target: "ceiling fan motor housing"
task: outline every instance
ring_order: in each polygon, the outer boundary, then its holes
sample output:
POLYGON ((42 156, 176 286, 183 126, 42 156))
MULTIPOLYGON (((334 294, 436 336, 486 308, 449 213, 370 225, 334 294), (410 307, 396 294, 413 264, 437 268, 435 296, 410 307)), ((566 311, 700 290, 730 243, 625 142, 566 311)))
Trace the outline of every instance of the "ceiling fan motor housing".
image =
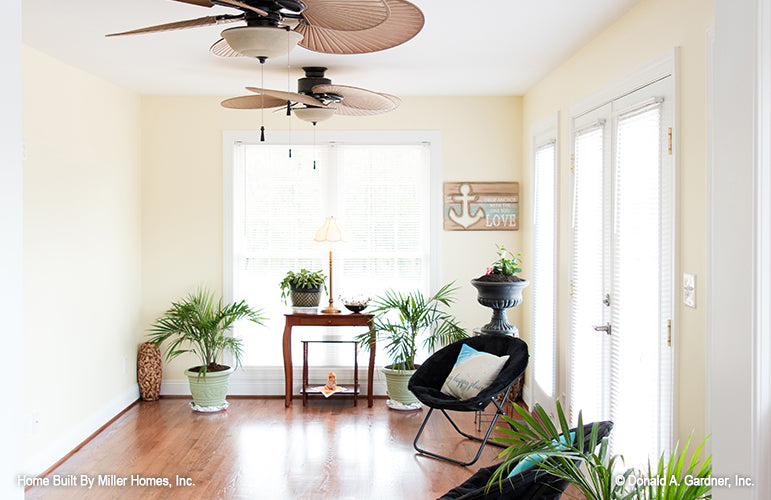
POLYGON ((312 90, 314 86, 323 84, 327 85, 331 84, 331 80, 324 77, 324 74, 327 69, 326 67, 319 67, 313 66, 311 67, 305 67, 301 68, 305 71, 306 76, 298 80, 298 92, 301 93, 310 95, 314 94, 312 90))

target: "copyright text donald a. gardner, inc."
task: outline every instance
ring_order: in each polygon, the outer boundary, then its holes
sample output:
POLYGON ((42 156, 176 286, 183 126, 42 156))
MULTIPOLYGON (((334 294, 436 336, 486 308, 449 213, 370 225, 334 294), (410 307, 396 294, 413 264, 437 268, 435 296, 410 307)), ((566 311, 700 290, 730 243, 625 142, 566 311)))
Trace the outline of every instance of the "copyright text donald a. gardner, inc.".
POLYGON ((95 475, 85 474, 69 474, 65 475, 53 474, 49 476, 41 477, 21 475, 17 475, 17 485, 21 487, 66 487, 90 489, 94 487, 160 487, 164 488, 181 487, 191 487, 196 485, 192 479, 184 476, 176 475, 172 478, 163 476, 145 476, 137 474, 126 476, 114 474, 99 474, 95 475))
POLYGON ((748 487, 754 486, 752 478, 748 476, 739 475, 729 476, 718 476, 696 477, 689 475, 679 478, 675 476, 654 476, 650 477, 630 475, 627 478, 622 475, 615 476, 615 483, 619 486, 623 485, 640 487, 655 486, 707 486, 715 488, 748 487))

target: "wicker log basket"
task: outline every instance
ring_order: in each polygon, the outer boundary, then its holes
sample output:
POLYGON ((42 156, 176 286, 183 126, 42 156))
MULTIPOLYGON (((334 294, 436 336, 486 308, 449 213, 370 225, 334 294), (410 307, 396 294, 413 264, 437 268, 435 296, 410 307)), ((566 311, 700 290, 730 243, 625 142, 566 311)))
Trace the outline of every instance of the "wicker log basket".
POLYGON ((162 368, 161 353, 159 348, 155 343, 147 342, 140 344, 137 361, 137 376, 141 399, 145 401, 159 401, 162 376, 162 368))

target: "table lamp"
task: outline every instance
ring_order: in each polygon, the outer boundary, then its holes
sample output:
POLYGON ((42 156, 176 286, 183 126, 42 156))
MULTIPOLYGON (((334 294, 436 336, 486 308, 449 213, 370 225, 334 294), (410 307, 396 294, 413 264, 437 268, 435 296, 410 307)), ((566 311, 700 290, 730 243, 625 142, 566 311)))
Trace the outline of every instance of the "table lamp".
POLYGON ((342 237, 341 232, 336 222, 334 217, 330 216, 325 219, 324 223, 317 231, 314 238, 315 242, 327 242, 329 245, 329 306, 320 312, 330 314, 340 313, 340 310, 334 308, 333 301, 333 279, 332 275, 333 269, 333 263, 332 244, 342 241, 342 237))

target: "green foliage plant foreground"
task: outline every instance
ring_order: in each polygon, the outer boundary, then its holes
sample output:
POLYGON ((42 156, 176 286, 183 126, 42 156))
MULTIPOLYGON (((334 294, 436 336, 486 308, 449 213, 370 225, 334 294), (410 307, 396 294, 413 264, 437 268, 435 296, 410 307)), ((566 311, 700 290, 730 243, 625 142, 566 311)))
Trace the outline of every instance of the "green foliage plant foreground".
POLYGON ((235 322, 243 319, 262 325, 265 319, 262 315, 262 310, 252 308, 244 301, 224 305, 222 298, 215 300, 214 294, 204 288, 200 288, 180 301, 172 303, 171 307, 161 315, 151 327, 148 336, 149 340, 159 346, 166 341, 171 341, 166 348, 166 361, 185 353, 194 353, 200 360, 199 376, 205 376, 207 371, 218 371, 223 354, 227 350, 232 354, 237 366, 240 366, 242 355, 242 340, 229 335, 235 322))
MULTIPOLYGON (((371 311, 378 341, 383 341, 388 355, 392 361, 391 368, 399 370, 414 370, 419 336, 426 334, 422 344, 431 352, 440 347, 468 336, 453 315, 443 310, 454 302, 453 294, 458 288, 452 288, 453 282, 444 286, 432 296, 427 297, 418 290, 406 293, 399 291, 389 290, 372 302, 374 307, 371 311)), ((357 336, 357 340, 362 347, 370 348, 370 337, 368 332, 357 336)))
POLYGON ((574 442, 566 444, 560 436, 570 436, 571 430, 561 405, 557 400, 557 422, 553 421, 539 404, 535 404, 535 417, 517 404, 515 408, 521 419, 516 421, 506 416, 502 417, 514 428, 497 428, 507 436, 494 439, 510 445, 498 457, 504 459, 487 484, 488 489, 493 488, 507 477, 510 471, 519 461, 536 455, 543 459, 534 466, 572 484, 589 500, 686 500, 711 499, 712 470, 710 455, 700 464, 701 452, 706 439, 695 450, 690 461, 686 462, 690 436, 680 454, 676 448, 667 458, 663 453, 654 471, 649 461, 647 474, 632 468, 624 468, 622 455, 610 455, 608 437, 598 440, 598 423, 593 423, 588 447, 584 448, 584 428, 583 415, 579 412, 574 442))

